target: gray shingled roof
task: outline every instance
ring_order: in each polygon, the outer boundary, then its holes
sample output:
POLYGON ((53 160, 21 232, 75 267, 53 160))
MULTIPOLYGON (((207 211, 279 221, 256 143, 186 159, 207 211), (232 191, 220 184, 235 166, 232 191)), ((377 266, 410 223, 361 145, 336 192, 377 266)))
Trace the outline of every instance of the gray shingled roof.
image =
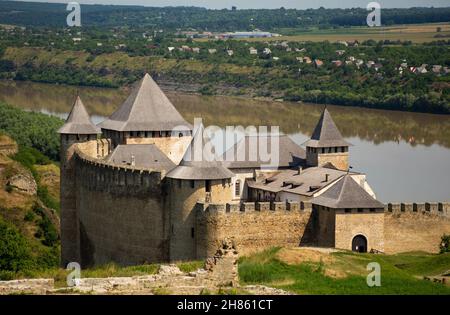
POLYGON ((194 136, 179 166, 175 168, 167 174, 168 178, 191 180, 205 180, 228 179, 234 177, 234 174, 224 166, 222 162, 218 161, 216 155, 215 157, 214 149, 209 139, 205 136, 203 125, 200 125, 195 132, 194 136))
POLYGON ((307 141, 303 144, 308 147, 318 148, 327 147, 336 147, 351 146, 351 144, 344 140, 340 132, 336 126, 328 110, 325 108, 315 128, 310 140, 307 141))
POLYGON ((110 155, 106 157, 106 161, 112 164, 120 166, 122 165, 131 166, 132 158, 133 156, 135 161, 135 167, 138 169, 150 169, 158 171, 164 170, 165 171, 171 171, 176 165, 172 161, 153 144, 130 144, 126 145, 118 145, 110 155))
POLYGON ((323 206, 336 209, 353 208, 384 208, 384 204, 376 200, 365 190, 349 175, 346 175, 329 189, 319 196, 313 199, 312 203, 323 206))
POLYGON ((271 143, 273 137, 278 137, 279 143, 279 153, 278 160, 279 158, 278 168, 286 168, 299 166, 304 164, 305 160, 305 150, 298 145, 287 135, 271 136, 261 136, 246 136, 223 154, 222 158, 225 166, 231 169, 259 168, 264 165, 269 163, 265 161, 262 161, 258 153, 259 149, 259 142, 263 143, 267 143, 267 151, 271 153, 271 143), (256 141, 257 146, 249 144, 255 143, 252 141, 256 141), (229 154, 231 158, 227 158, 229 154))
POLYGON ((100 129, 93 124, 88 113, 87 112, 81 99, 78 95, 67 118, 65 123, 58 131, 58 133, 63 134, 99 134, 101 133, 100 129))
POLYGON ((107 119, 98 125, 103 129, 121 131, 169 131, 181 126, 184 126, 175 130, 191 130, 192 126, 187 123, 149 74, 146 74, 134 87, 131 93, 125 102, 107 119))
POLYGON ((299 175, 298 170, 282 170, 277 174, 266 178, 262 178, 255 181, 247 181, 249 187, 272 192, 286 192, 299 195, 312 196, 327 186, 331 185, 344 176, 347 172, 335 169, 336 168, 320 167, 311 167, 301 171, 299 175), (328 179, 326 182, 326 176, 328 173, 328 179))

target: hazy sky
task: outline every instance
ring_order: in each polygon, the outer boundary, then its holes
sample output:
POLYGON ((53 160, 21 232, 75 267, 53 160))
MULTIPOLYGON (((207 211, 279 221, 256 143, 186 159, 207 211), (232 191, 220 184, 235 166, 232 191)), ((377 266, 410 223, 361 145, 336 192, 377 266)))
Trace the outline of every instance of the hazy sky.
MULTIPOLYGON (((231 8, 232 5, 242 9, 247 8, 278 8, 282 6, 286 8, 296 8, 300 9, 315 8, 322 6, 328 8, 339 8, 366 7, 370 0, 306 0, 252 0, 69 0, 27 0, 30 1, 66 3, 72 1, 76 1, 82 4, 133 4, 149 6, 197 6, 217 9, 226 8, 231 8)), ((389 8, 401 8, 417 6, 429 7, 433 6, 435 7, 450 6, 450 0, 378 0, 382 7, 389 8)))

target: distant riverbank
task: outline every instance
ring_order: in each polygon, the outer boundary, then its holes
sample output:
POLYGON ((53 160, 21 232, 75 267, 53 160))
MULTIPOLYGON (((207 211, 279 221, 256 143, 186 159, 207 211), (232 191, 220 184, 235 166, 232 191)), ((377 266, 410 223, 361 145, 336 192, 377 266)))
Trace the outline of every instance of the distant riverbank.
POLYGON ((224 43, 194 43, 201 46, 199 54, 189 50, 182 52, 175 50, 169 54, 162 45, 149 53, 156 55, 136 54, 123 51, 95 54, 86 50, 48 49, 40 47, 7 47, 0 59, 0 78, 39 82, 116 88, 129 85, 141 78, 145 72, 149 72, 157 82, 167 89, 204 95, 222 95, 252 98, 382 109, 443 114, 450 114, 449 76, 445 67, 448 61, 445 57, 448 52, 445 46, 418 46, 368 45, 357 47, 347 47, 334 43, 289 43, 289 47, 271 46, 269 55, 262 54, 264 43, 255 44, 261 55, 249 55, 249 43, 238 41, 226 42, 234 48, 232 57, 224 54, 224 43), (409 65, 416 67, 430 59, 440 65, 441 73, 436 73, 429 68, 420 72, 410 70, 409 65), (402 55, 414 58, 407 66, 398 57, 402 55), (339 58, 335 51, 345 51, 345 55, 339 58), (217 51, 213 55, 208 50, 217 51))

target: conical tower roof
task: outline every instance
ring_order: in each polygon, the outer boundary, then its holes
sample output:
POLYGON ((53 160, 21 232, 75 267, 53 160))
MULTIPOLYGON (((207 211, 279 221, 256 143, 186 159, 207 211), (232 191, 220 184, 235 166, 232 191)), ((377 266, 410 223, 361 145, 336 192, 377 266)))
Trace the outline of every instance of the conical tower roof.
POLYGON ((81 98, 77 96, 70 113, 65 123, 58 131, 58 133, 63 134, 99 134, 101 133, 100 129, 93 124, 88 113, 87 112, 81 98))
POLYGON ((196 130, 193 138, 179 166, 178 166, 167 174, 167 178, 197 180, 205 180, 226 179, 234 177, 234 174, 224 166, 222 162, 218 161, 212 144, 209 138, 205 134, 203 125, 201 124, 196 130))
POLYGON ((315 128, 310 140, 304 143, 305 146, 310 147, 318 148, 327 147, 333 147, 350 146, 351 144, 345 141, 333 120, 328 110, 325 108, 315 128))
POLYGON ((353 208, 384 208, 384 204, 374 198, 355 181, 351 176, 347 174, 342 177, 339 181, 321 195, 313 199, 312 203, 323 206, 336 209, 353 208))
POLYGON ((131 93, 124 103, 107 119, 98 125, 103 129, 121 131, 168 131, 173 130, 177 127, 184 126, 184 128, 177 128, 177 130, 192 130, 191 125, 187 123, 149 74, 146 74, 134 87, 131 93))

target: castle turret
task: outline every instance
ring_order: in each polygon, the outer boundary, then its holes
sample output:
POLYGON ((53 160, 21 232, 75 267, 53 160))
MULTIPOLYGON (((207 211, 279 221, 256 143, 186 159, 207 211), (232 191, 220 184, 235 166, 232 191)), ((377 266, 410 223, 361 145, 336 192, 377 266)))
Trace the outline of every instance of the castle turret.
POLYGON ((61 179, 60 183, 61 201, 61 263, 64 268, 70 262, 76 262, 81 263, 80 250, 80 231, 76 203, 76 193, 75 168, 73 156, 76 144, 96 141, 97 136, 101 131, 92 122, 79 96, 78 96, 64 125, 57 131, 60 135, 61 146, 60 151, 60 161, 61 179))
POLYGON ((200 125, 195 132, 194 137, 183 158, 179 166, 175 168, 167 174, 166 179, 168 183, 169 191, 169 201, 171 229, 170 238, 170 258, 172 261, 183 260, 188 260, 194 257, 200 258, 196 250, 196 233, 195 229, 196 207, 198 201, 203 201, 206 203, 224 203, 232 201, 232 187, 231 180, 235 175, 225 167, 217 159, 214 153, 214 149, 209 139, 205 136, 203 125, 200 125))
POLYGON ((149 74, 146 74, 134 87, 130 95, 122 105, 107 119, 99 124, 104 137, 111 139, 112 149, 121 144, 154 144, 176 164, 178 165, 184 153, 192 138, 192 126, 187 123, 149 74))
POLYGON ((351 144, 345 141, 335 124, 328 110, 325 108, 315 128, 310 140, 304 143, 306 149, 307 165, 313 167, 322 166, 329 163, 333 164, 337 169, 347 171, 349 168, 349 164, 348 160, 349 156, 349 147, 351 144))

